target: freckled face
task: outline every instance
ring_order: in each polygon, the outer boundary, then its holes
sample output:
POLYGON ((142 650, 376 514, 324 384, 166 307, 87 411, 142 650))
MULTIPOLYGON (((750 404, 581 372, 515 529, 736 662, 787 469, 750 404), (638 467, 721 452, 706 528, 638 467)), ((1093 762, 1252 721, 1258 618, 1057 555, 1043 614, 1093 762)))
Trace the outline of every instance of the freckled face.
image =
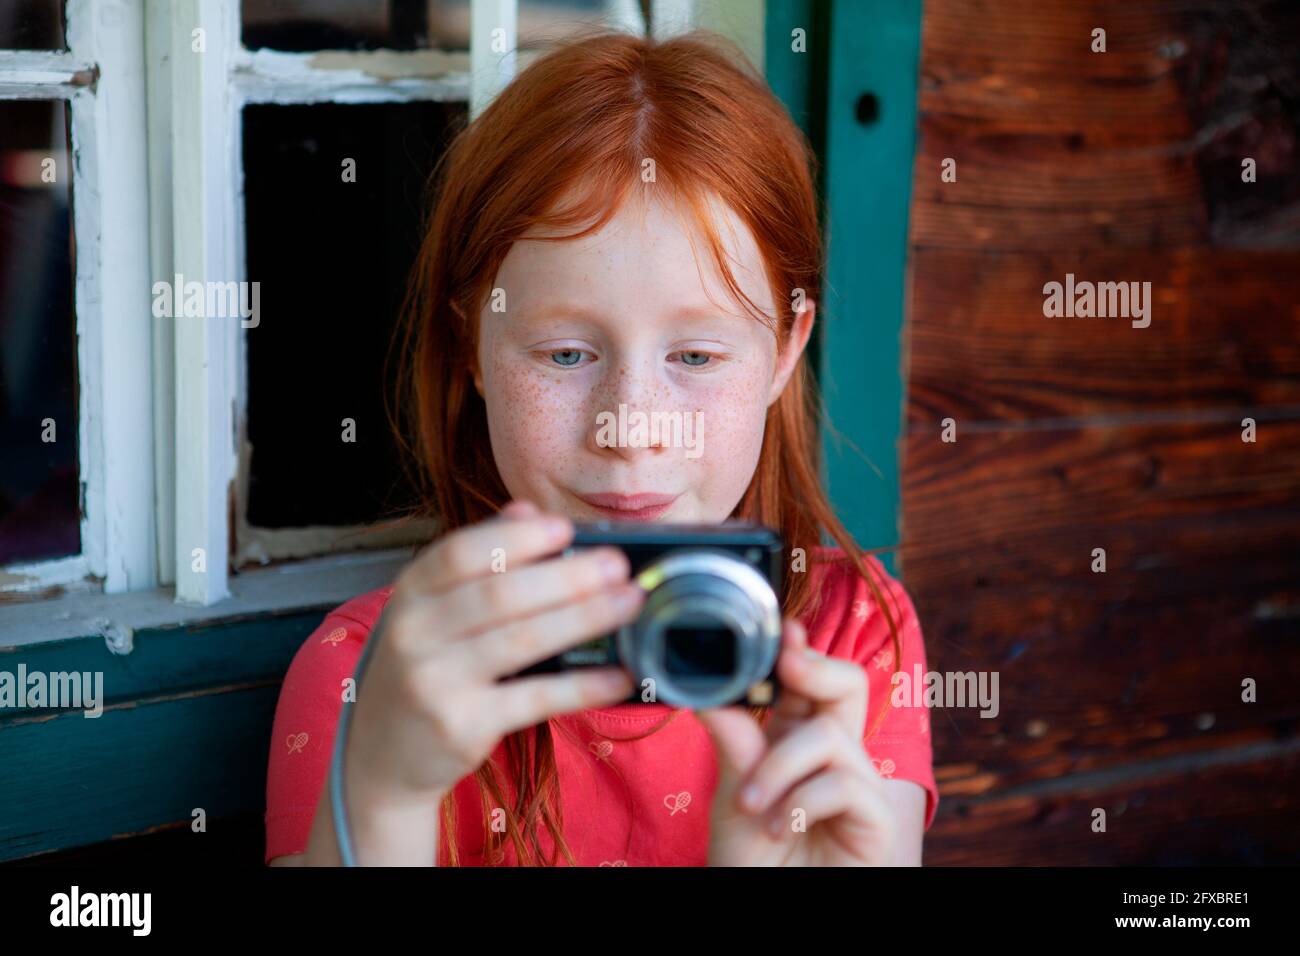
MULTIPOLYGON (((780 394, 811 328, 811 307, 785 356, 779 357, 774 333, 742 310, 714 268, 698 231, 699 266, 685 229, 694 226, 657 202, 644 206, 631 199, 601 231, 579 239, 554 242, 529 241, 531 232, 512 246, 495 279, 494 288, 504 290, 505 311, 493 311, 491 297, 481 312, 476 384, 485 401, 494 458, 509 494, 581 521, 615 517, 586 499, 594 495, 673 495, 670 504, 619 516, 634 520, 717 522, 728 518, 750 483, 760 454, 767 408, 780 394), (620 406, 627 431, 622 446, 618 440, 620 406), (660 413, 658 435, 649 427, 653 413, 660 413), (647 428, 637 441, 637 413, 647 428)), ((737 282, 770 318, 776 311, 753 236, 728 208, 713 204, 737 282)), ((642 502, 623 501, 615 505, 636 509, 642 502)))

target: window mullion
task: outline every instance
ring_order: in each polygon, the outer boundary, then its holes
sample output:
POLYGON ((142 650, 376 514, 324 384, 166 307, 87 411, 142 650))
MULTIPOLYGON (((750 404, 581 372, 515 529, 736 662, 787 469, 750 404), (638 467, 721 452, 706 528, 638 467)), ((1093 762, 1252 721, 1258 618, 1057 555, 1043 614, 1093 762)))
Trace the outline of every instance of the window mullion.
POLYGON ((94 81, 71 96, 73 203, 76 244, 76 306, 79 337, 81 468, 85 498, 82 532, 83 551, 92 573, 103 577, 106 593, 153 587, 157 582, 153 511, 151 329, 146 170, 142 7, 133 3, 114 6, 114 16, 97 16, 102 11, 90 0, 69 0, 68 15, 69 60, 95 64, 94 81))
MULTIPOLYGON (((241 281, 234 240, 235 202, 231 183, 235 181, 229 66, 238 37, 238 0, 177 0, 172 7, 171 53, 172 197, 172 263, 181 284, 241 281)), ((174 317, 175 431, 175 577, 177 602, 212 604, 228 595, 229 527, 235 469, 234 434, 236 363, 240 319, 236 317, 174 317)), ((185 288, 174 288, 175 305, 181 301, 185 288)))

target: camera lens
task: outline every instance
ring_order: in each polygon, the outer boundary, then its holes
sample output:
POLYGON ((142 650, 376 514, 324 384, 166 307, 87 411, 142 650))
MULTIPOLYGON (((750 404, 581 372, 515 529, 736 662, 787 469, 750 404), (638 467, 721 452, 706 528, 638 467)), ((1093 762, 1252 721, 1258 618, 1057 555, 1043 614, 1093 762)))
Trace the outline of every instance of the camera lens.
POLYGON ((734 635, 728 630, 720 627, 682 627, 672 626, 664 630, 665 671, 674 678, 693 677, 725 677, 735 672, 736 662, 734 635))
POLYGON ((686 548, 668 553, 643 568, 635 579, 648 593, 639 618, 620 629, 617 640, 619 657, 641 682, 652 679, 654 699, 675 706, 701 708, 725 705, 743 699, 751 686, 769 677, 779 651, 780 633, 779 600, 766 579, 749 564, 729 552, 707 548, 686 548))

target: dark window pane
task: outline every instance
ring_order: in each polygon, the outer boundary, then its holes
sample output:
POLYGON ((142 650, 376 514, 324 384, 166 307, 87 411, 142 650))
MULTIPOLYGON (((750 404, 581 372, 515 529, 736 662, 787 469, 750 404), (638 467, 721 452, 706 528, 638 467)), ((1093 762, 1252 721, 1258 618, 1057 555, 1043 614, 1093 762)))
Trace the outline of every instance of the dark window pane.
MULTIPOLYGON (((243 44, 250 49, 262 47, 290 51, 306 51, 328 49, 469 49, 470 0, 242 0, 243 44)), ((618 5, 615 0, 521 0, 519 7, 519 47, 536 47, 559 41, 579 29, 590 26, 618 5)))
POLYGON ((246 330, 248 365, 248 436, 252 445, 248 521, 255 526, 272 528, 365 523, 389 515, 412 500, 385 414, 383 365, 420 236, 426 181, 455 123, 464 123, 465 105, 430 103, 374 105, 247 106, 243 114, 248 280, 260 282, 259 325, 246 330), (355 443, 343 441, 343 419, 355 420, 355 443), (343 182, 344 159, 355 160, 355 182, 343 182))
POLYGON ((64 101, 0 101, 0 451, 0 565, 79 554, 80 550, 76 342, 73 297, 67 110, 64 101))
POLYGON ((0 49, 47 50, 66 50, 64 27, 63 0, 0 0, 0 49))

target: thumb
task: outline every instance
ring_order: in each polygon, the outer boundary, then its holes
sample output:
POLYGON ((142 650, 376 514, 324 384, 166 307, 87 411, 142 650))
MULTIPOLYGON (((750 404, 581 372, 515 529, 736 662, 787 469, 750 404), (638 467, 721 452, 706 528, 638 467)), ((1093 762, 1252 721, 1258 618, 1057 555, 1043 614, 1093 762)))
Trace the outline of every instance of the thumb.
POLYGON ((740 782, 761 759, 767 747, 767 740, 763 730, 750 714, 744 708, 726 707, 699 711, 696 716, 708 731, 714 743, 718 761, 718 788, 715 797, 724 795, 732 800, 740 782))

